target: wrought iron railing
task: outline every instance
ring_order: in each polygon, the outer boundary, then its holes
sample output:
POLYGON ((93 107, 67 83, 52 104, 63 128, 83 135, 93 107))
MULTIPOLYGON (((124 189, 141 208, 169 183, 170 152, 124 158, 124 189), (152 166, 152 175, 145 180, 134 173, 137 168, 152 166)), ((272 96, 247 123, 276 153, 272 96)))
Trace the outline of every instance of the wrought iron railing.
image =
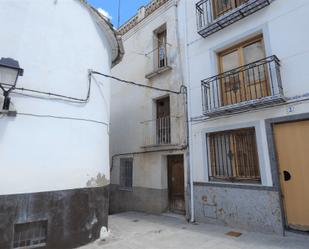
POLYGON ((229 112, 247 107, 270 104, 276 101, 284 101, 280 70, 280 60, 274 55, 263 59, 231 70, 209 78, 202 81, 202 98, 204 115, 217 115, 223 112, 229 112))
POLYGON ((164 71, 170 69, 171 69, 169 62, 170 54, 172 53, 172 49, 170 44, 166 43, 166 45, 159 48, 158 47, 154 49, 153 49, 145 54, 148 60, 147 69, 148 73, 144 76, 149 79, 155 75, 157 75, 160 70, 164 71))
POLYGON ((197 28, 198 32, 201 36, 206 37, 252 14, 269 5, 274 0, 228 0, 224 1, 212 0, 201 0, 196 4, 196 8, 197 28))
POLYGON ((145 140, 143 146, 147 146, 168 145, 172 143, 171 129, 171 125, 172 121, 176 119, 170 116, 164 116, 166 117, 162 117, 152 120, 145 121, 141 123, 144 127, 144 136, 145 140))

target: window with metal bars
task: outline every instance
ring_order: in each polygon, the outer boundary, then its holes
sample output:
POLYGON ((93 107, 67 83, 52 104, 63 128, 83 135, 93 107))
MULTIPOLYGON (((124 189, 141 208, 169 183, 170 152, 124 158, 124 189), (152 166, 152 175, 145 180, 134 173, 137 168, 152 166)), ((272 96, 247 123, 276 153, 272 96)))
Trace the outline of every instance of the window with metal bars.
POLYGON ((121 158, 120 161, 120 188, 124 190, 132 190, 133 182, 133 158, 121 158))
POLYGON ((34 222, 17 224, 14 225, 14 237, 13 248, 29 248, 27 249, 34 248, 42 247, 46 246, 47 238, 47 221, 38 221, 34 222))
POLYGON ((245 128, 243 129, 233 130, 211 133, 207 135, 209 147, 210 173, 210 180, 216 181, 247 182, 261 183, 257 147, 255 129, 253 128, 245 128))
POLYGON ((164 30, 157 34, 157 39, 158 45, 157 43, 158 49, 158 68, 162 68, 167 66, 167 56, 166 49, 167 51, 166 44, 167 44, 166 40, 167 34, 166 30, 164 30))

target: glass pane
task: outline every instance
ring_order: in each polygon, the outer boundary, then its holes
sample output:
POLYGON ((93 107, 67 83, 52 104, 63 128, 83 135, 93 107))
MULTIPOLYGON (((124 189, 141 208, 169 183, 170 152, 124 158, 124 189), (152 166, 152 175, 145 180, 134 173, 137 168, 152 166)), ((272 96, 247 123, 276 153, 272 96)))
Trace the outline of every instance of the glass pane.
POLYGON ((223 56, 222 57, 222 68, 223 72, 225 72, 238 67, 239 65, 239 60, 238 51, 233 51, 235 52, 232 52, 223 56))
POLYGON ((245 64, 247 64, 263 59, 265 56, 264 48, 262 42, 260 41, 249 45, 243 48, 244 54, 244 60, 245 64))
MULTIPOLYGON (((239 57, 237 49, 236 51, 230 53, 226 55, 222 56, 222 72, 226 72, 230 70, 234 69, 240 66, 239 63, 239 57)), ((222 78, 222 81, 225 85, 225 91, 234 91, 239 89, 240 87, 240 80, 239 82, 240 77, 239 77, 238 73, 227 76, 224 76, 224 78, 222 78)))
POLYGON ((6 84, 12 86, 16 85, 15 84, 15 82, 18 72, 16 69, 7 68, 5 67, 1 67, 0 70, 0 83, 6 84))
MULTIPOLYGON (((265 58, 265 56, 264 47, 262 41, 258 41, 243 48, 244 56, 244 61, 245 65, 258 61, 264 58, 265 58)), ((246 72, 245 77, 246 75, 246 83, 249 84, 253 84, 258 82, 265 81, 266 76, 265 75, 265 71, 260 68, 256 66, 246 72)))

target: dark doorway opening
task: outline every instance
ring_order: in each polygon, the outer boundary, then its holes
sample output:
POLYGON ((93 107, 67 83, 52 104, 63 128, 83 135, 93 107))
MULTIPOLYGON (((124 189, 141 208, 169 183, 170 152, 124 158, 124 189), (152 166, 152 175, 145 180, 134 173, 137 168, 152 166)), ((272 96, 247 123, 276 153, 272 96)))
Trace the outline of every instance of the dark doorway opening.
POLYGON ((168 167, 168 179, 169 201, 169 209, 172 213, 173 212, 181 214, 185 214, 185 197, 184 176, 184 159, 183 155, 171 155, 167 157, 168 167))

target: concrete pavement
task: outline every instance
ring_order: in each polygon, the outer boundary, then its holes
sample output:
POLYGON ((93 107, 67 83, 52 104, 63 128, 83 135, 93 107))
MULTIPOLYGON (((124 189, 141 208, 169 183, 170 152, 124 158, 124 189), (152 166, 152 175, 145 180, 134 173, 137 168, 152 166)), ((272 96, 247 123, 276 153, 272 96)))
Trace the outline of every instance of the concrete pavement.
POLYGON ((175 249, 309 249, 309 237, 301 235, 289 233, 286 237, 241 231, 222 226, 203 224, 194 225, 187 223, 183 217, 170 215, 150 215, 142 213, 130 212, 109 216, 109 221, 111 233, 110 237, 105 242, 98 241, 80 248, 81 249, 175 249), (233 230, 243 234, 239 237, 231 237, 224 234, 233 230))

